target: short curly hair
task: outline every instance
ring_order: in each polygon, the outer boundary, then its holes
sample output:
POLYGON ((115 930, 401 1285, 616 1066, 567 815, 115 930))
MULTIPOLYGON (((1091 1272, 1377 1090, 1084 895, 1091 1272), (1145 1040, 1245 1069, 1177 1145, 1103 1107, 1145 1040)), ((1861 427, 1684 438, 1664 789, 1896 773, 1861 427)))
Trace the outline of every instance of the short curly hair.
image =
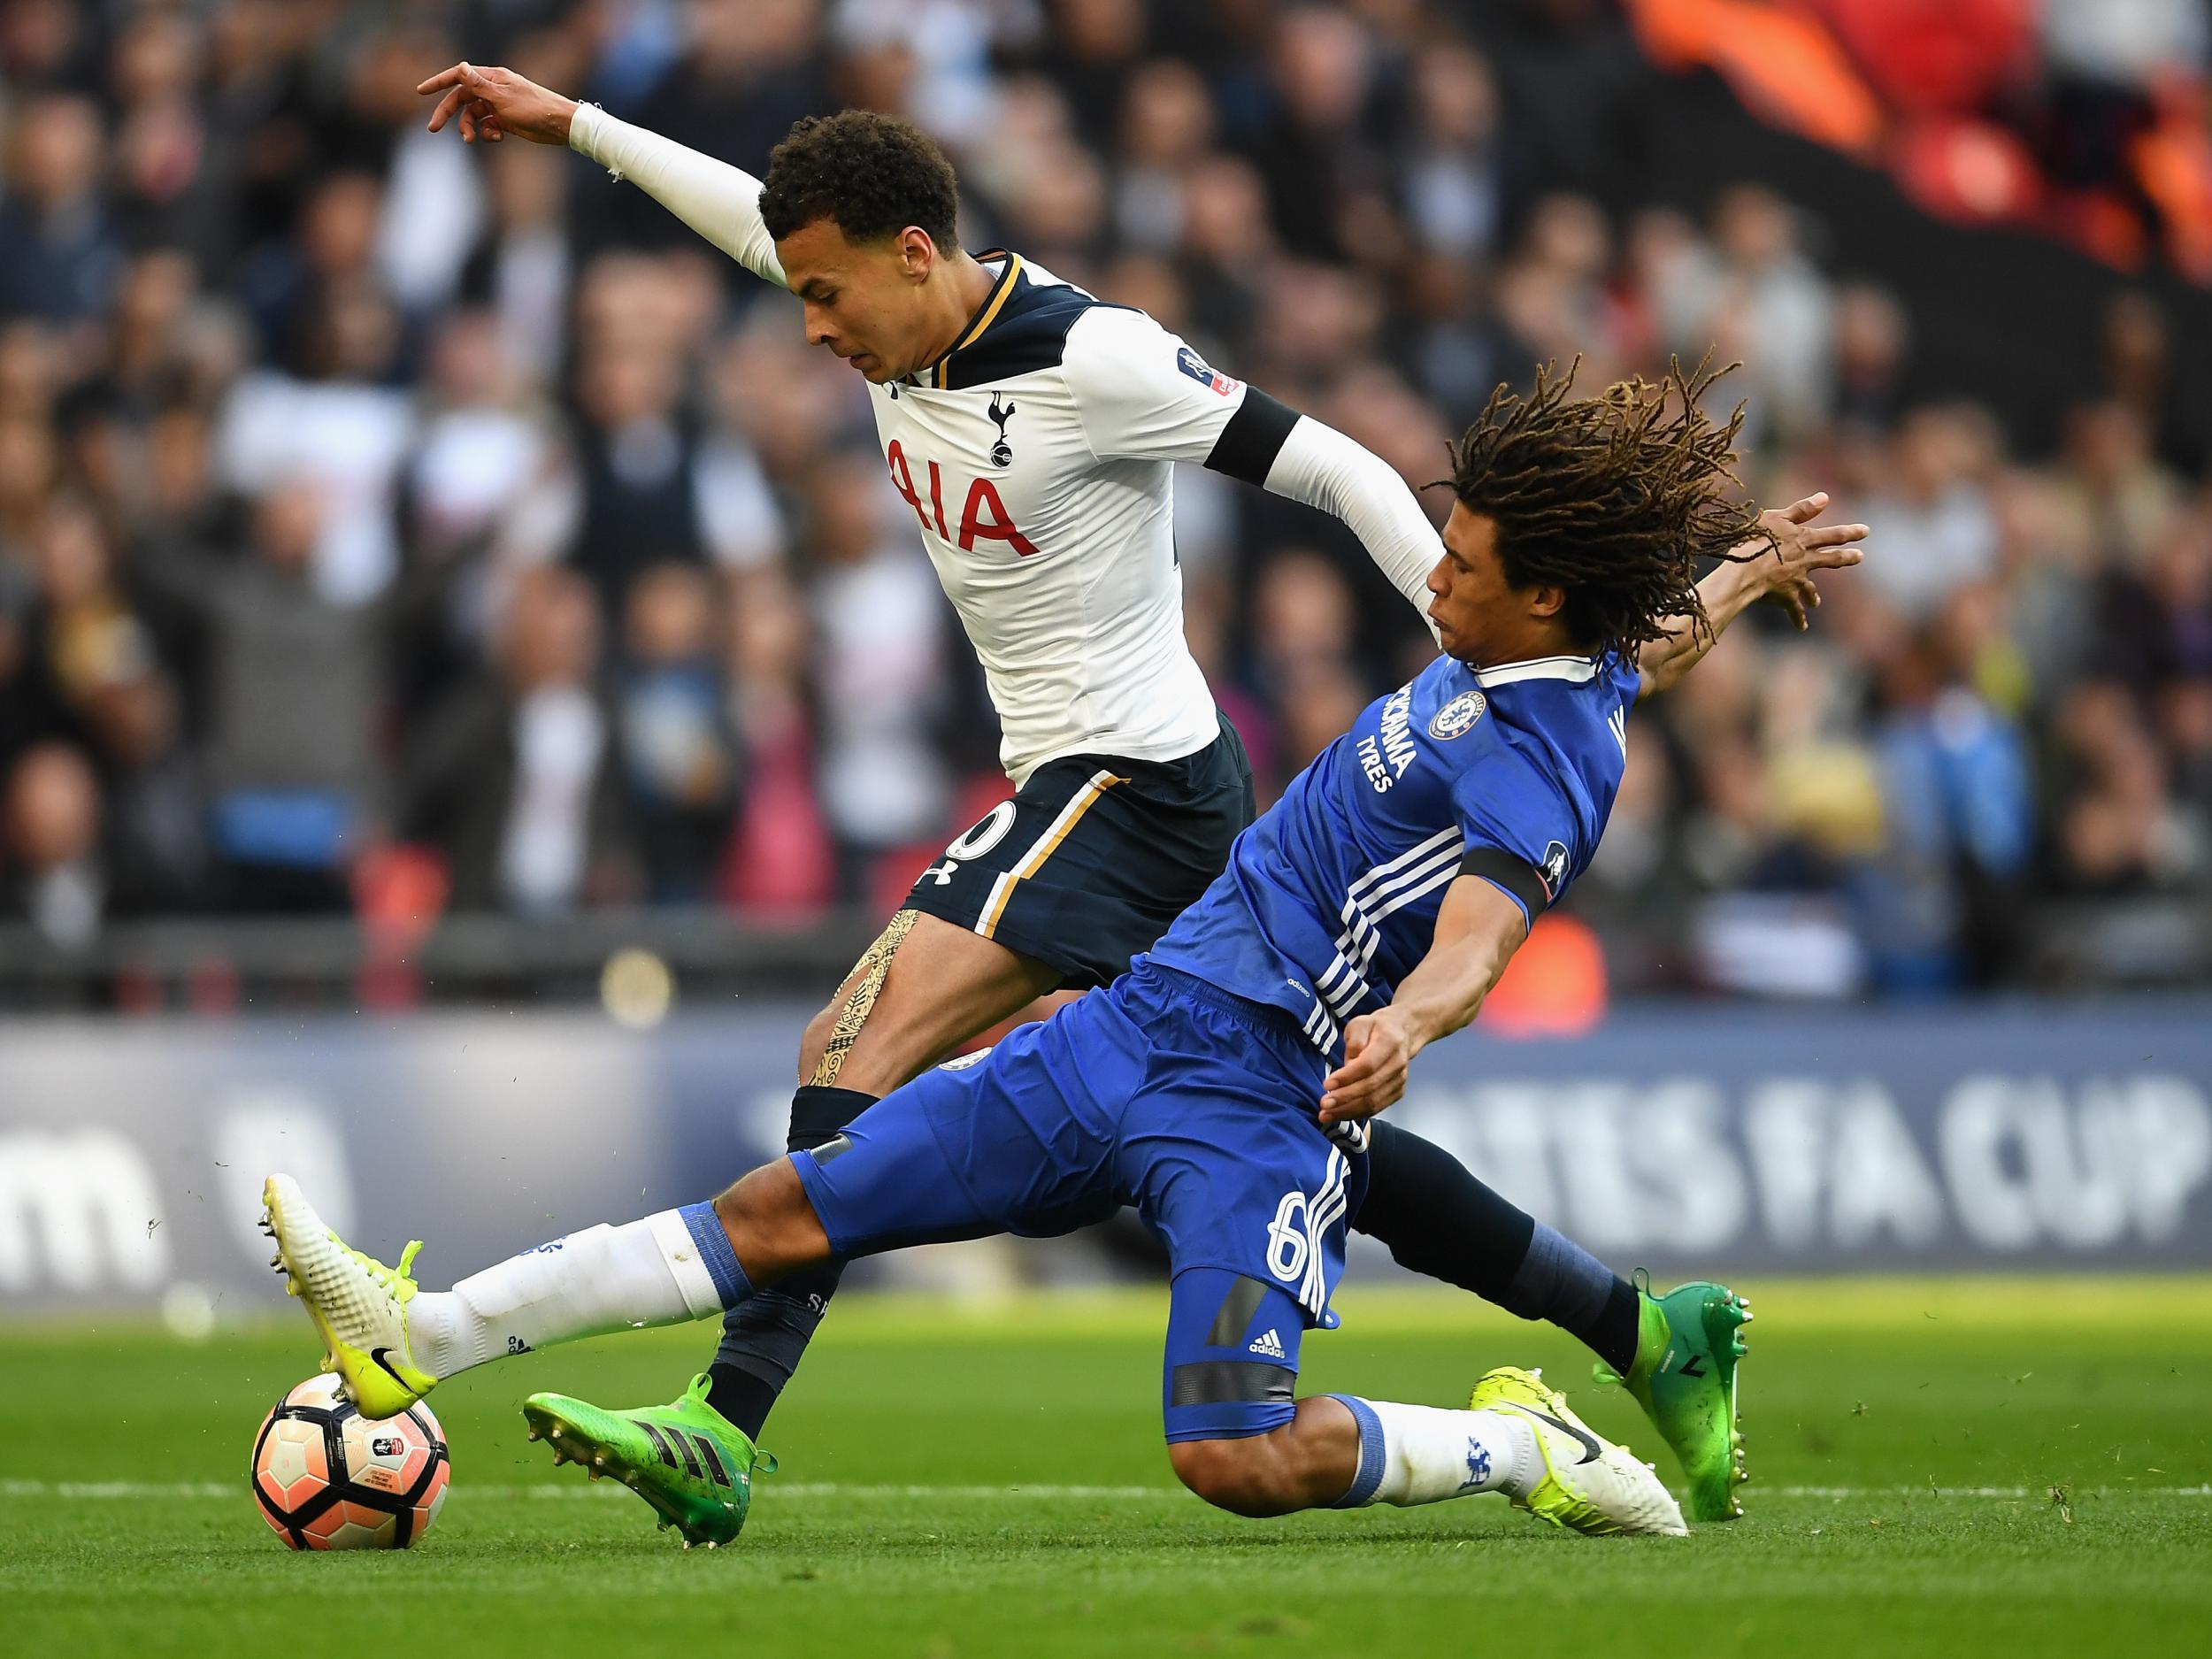
POLYGON ((910 225, 925 230, 941 250, 956 247, 957 182, 953 168, 935 142, 909 120, 872 111, 851 109, 832 116, 802 118, 772 153, 758 207, 771 238, 779 242, 811 222, 829 218, 852 242, 866 242, 894 235, 910 225))

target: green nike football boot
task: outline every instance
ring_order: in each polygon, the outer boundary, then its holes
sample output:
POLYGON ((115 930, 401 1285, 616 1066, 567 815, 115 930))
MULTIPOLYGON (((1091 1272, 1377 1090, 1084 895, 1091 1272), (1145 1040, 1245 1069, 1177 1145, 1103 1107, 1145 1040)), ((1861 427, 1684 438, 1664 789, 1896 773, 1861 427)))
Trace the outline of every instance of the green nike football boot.
POLYGON ((1734 1489, 1748 1479, 1738 1408, 1737 1366, 1747 1346, 1740 1328, 1753 1318, 1747 1300, 1717 1283, 1694 1280, 1656 1298, 1649 1293, 1647 1274, 1639 1269, 1634 1276, 1640 1307, 1640 1332, 1636 1357, 1625 1379, 1602 1362, 1594 1369, 1597 1381, 1620 1383, 1635 1397, 1676 1455, 1688 1480, 1690 1517, 1701 1523, 1740 1517, 1743 1509, 1734 1489))
POLYGON ((583 1465, 593 1480, 608 1475, 625 1483, 681 1534, 686 1549, 697 1543, 711 1548, 734 1541, 748 1518, 753 1475, 772 1473, 777 1463, 707 1402, 708 1378, 704 1373, 695 1377, 684 1395, 669 1405, 608 1411, 569 1396, 543 1393, 529 1396, 522 1408, 532 1440, 549 1442, 557 1464, 569 1461, 583 1465))

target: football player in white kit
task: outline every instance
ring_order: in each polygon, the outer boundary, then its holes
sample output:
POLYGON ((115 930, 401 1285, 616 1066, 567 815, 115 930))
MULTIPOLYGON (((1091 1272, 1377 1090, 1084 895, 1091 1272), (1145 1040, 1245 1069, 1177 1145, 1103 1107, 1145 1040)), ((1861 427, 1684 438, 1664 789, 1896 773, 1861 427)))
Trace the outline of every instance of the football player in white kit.
MULTIPOLYGON (((1144 312, 1105 303, 1002 249, 970 255, 956 241, 956 182, 941 152, 907 121, 861 111, 801 121, 772 155, 764 180, 495 67, 459 64, 420 84, 438 103, 431 129, 456 121, 465 141, 563 142, 651 195, 705 239, 802 302, 806 338, 851 364, 868 383, 886 465, 985 667, 1014 794, 948 847, 803 1036, 788 1146, 820 1148, 876 1100, 1047 991, 1108 985, 1218 875, 1255 809, 1249 765, 1186 644, 1172 530, 1172 464, 1194 461, 1332 512, 1349 526, 1398 589, 1425 615, 1441 541, 1408 487, 1385 462, 1338 433, 1223 373, 1144 312)), ((1574 1332, 1625 1376, 1652 1317, 1629 1286, 1478 1181, 1440 1148, 1379 1119, 1371 1126, 1369 1196, 1356 1223, 1407 1265, 1574 1332)), ((797 1272, 732 1311, 714 1364, 676 1404, 634 1413, 672 1429, 695 1419, 726 1447, 733 1427, 749 1452, 837 1285, 839 1264, 797 1272)), ((669 1455, 659 1509, 697 1516, 716 1496, 694 1460, 688 1474, 669 1455)))

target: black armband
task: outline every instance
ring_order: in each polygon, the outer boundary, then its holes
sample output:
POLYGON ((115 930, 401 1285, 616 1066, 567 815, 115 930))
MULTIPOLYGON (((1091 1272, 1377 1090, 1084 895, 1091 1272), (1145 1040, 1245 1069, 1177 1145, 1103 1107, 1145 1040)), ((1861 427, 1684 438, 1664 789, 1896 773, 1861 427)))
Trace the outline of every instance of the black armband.
POLYGON ((1552 895, 1542 874, 1535 867, 1512 854, 1494 847, 1477 847, 1467 849, 1459 873, 1484 878, 1498 885, 1521 902, 1532 922, 1548 906, 1552 895))
POLYGON ((1263 486, 1270 470, 1301 415, 1257 387, 1248 387, 1243 401, 1229 419, 1204 464, 1209 468, 1255 485, 1263 486))

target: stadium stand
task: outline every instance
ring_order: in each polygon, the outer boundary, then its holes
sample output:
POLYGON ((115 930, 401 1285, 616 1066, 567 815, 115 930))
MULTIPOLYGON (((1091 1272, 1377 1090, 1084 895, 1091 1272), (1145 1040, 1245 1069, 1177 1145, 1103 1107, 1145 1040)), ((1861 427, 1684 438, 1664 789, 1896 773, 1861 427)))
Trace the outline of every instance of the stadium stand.
MULTIPOLYGON (((0 1001, 222 1008, 271 983, 311 1001, 407 1002, 588 987, 614 941, 649 940, 695 983, 849 961, 852 907, 881 912, 936 848, 1003 791, 979 675, 880 472, 858 383, 800 340, 795 311, 577 157, 515 143, 474 150, 423 131, 415 80, 457 56, 505 62, 755 171, 794 118, 856 102, 914 115, 962 168, 967 243, 999 243, 1187 334, 1211 360, 1348 432, 1424 486, 1494 384, 1579 356, 1586 385, 1717 349, 1750 406, 1747 491, 1778 500, 1819 487, 1875 528, 1866 581, 1836 591, 1811 635, 1740 629, 1683 691, 1632 724, 1630 778, 1571 921, 1583 933, 1552 956, 1584 1002, 1613 989, 1901 996, 2011 985, 2199 981, 2212 974, 2212 417, 2193 376, 2212 326, 2207 8, 2198 0, 2108 8, 1704 0, 1146 4, 1144 0, 636 0, 635 4, 12 1, 0 8, 0 1001), (1748 82, 1730 29, 1794 40, 1748 82), (1945 26, 1988 35, 1947 56, 1945 26)), ((1426 635, 1334 522, 1189 468, 1178 503, 1191 638, 1271 790, 1425 653, 1426 635)))

